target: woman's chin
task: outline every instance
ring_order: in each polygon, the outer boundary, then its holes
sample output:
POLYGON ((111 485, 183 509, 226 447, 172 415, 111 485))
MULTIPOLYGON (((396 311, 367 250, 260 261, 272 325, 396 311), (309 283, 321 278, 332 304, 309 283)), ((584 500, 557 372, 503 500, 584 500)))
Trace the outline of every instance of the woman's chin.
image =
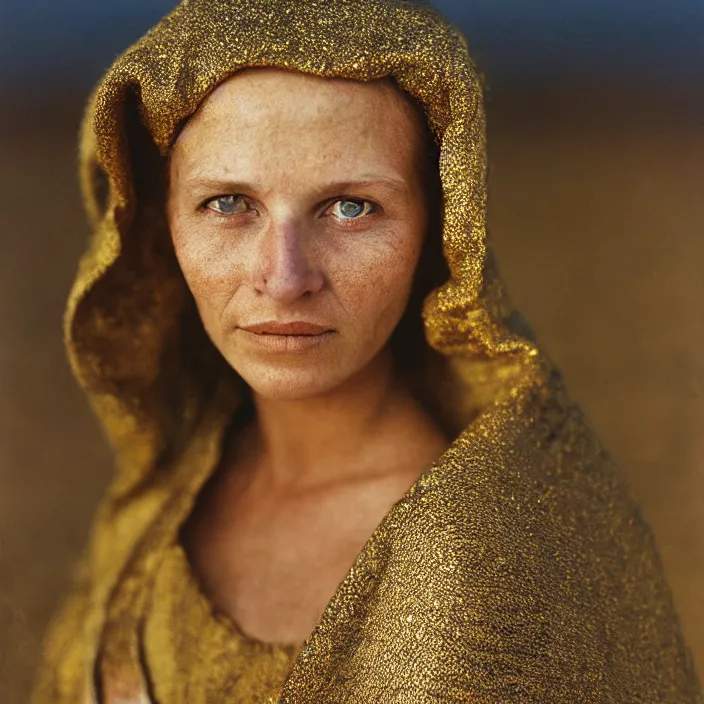
POLYGON ((256 395, 264 399, 279 400, 303 400, 326 394, 345 386, 358 384, 377 359, 381 361, 382 346, 339 347, 332 349, 327 345, 305 350, 296 350, 290 353, 278 350, 274 354, 264 353, 258 349, 252 351, 240 348, 227 350, 225 357, 232 367, 256 395))
POLYGON ((340 385, 351 375, 338 368, 334 369, 326 369, 321 365, 315 365, 305 369, 289 369, 273 366, 263 367, 257 364, 257 368, 244 369, 238 368, 238 372, 255 394, 263 398, 273 400, 301 400, 321 395, 331 391, 340 385))

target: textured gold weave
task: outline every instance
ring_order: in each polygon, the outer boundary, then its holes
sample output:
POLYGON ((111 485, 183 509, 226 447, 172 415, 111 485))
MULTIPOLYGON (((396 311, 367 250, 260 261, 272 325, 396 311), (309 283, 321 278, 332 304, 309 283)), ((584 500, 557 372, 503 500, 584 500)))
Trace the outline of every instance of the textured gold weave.
MULTIPOLYGON (((433 386, 436 403, 460 432, 449 449, 387 514, 355 561, 290 670, 281 693, 281 704, 516 702, 692 704, 702 699, 649 528, 578 407, 570 401, 559 374, 505 296, 486 238, 486 144, 481 81, 469 57, 464 39, 430 10, 399 0, 186 0, 114 63, 90 100, 82 137, 82 183, 95 233, 69 299, 65 324, 69 360, 116 451, 116 477, 100 507, 75 589, 49 629, 34 704, 94 702, 95 665, 100 653, 117 652, 126 664, 125 677, 146 697, 163 690, 141 651, 140 628, 153 605, 147 588, 165 551, 163 518, 187 511, 195 491, 217 462, 224 425, 238 404, 238 384, 218 362, 192 322, 192 305, 169 248, 156 174, 180 124, 225 76, 245 66, 276 66, 323 76, 367 80, 388 76, 421 102, 441 149, 440 167, 445 205, 443 243, 452 278, 426 300, 423 312, 428 342, 446 361, 433 386)), ((218 702, 238 702, 224 690, 218 702)))
POLYGON ((145 660, 149 668, 157 701, 175 704, 206 704, 219 701, 226 692, 228 702, 274 701, 301 647, 262 643, 245 637, 228 618, 215 611, 195 582, 184 551, 178 544, 167 550, 159 569, 152 594, 152 607, 145 620, 145 660))

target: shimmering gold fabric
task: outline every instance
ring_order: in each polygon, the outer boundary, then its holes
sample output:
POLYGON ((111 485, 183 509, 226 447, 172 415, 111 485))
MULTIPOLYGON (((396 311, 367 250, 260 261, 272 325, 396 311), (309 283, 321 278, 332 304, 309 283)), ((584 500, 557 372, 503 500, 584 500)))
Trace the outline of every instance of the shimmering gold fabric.
MULTIPOLYGON (((150 691, 154 701, 175 704, 205 704, 219 701, 226 694, 228 704, 270 704, 276 702, 288 673, 304 644, 271 644, 259 642, 241 631, 227 616, 218 612, 205 596, 190 567, 185 551, 179 543, 179 530, 191 512, 198 493, 214 466, 210 461, 197 467, 194 463, 178 491, 178 499, 167 502, 161 511, 158 520, 141 535, 139 548, 127 565, 109 606, 97 664, 102 680, 101 695, 109 704, 138 701, 141 693, 150 691)), ((214 453, 210 459, 219 460, 219 453, 214 453)))
MULTIPOLYGON (((238 408, 241 388, 193 322, 193 307, 169 247, 157 177, 177 128, 224 77, 245 66, 279 66, 323 76, 368 80, 389 75, 421 102, 441 149, 440 167, 445 205, 443 243, 452 278, 426 300, 423 312, 428 342, 446 361, 439 373, 419 368, 416 375, 431 381, 437 407, 459 432, 452 445, 387 514, 356 559, 288 673, 279 698, 283 704, 470 702, 638 702, 684 704, 702 701, 650 531, 579 408, 569 399, 559 374, 505 296, 486 238, 485 130, 481 83, 461 36, 429 10, 401 0, 187 0, 114 63, 90 100, 82 141, 82 180, 95 235, 80 266, 66 314, 66 337, 71 364, 116 450, 117 474, 100 509, 74 592, 57 616, 48 636, 34 702, 95 702, 94 672, 103 655, 114 653, 122 659, 124 682, 161 704, 179 700, 143 650, 140 629, 159 605, 150 602, 148 588, 166 551, 164 516, 185 512, 216 462, 226 421, 238 408)), ((174 668, 177 688, 201 681, 174 668)), ((225 690, 215 701, 237 701, 225 690)))
POLYGON ((143 633, 145 662, 150 672, 156 701, 177 704, 205 704, 219 701, 224 692, 228 702, 276 702, 287 675, 303 644, 292 646, 262 643, 245 637, 228 619, 216 613, 193 579, 184 551, 176 544, 167 551, 158 569, 151 597, 152 607, 147 614, 143 633))

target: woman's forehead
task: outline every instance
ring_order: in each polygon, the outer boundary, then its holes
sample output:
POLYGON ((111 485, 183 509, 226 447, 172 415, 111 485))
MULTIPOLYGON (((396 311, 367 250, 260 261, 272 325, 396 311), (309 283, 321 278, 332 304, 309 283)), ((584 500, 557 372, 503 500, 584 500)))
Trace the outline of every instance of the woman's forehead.
POLYGON ((407 107, 400 91, 389 78, 366 81, 338 78, 329 78, 273 67, 256 67, 241 70, 231 75, 217 86, 202 102, 198 112, 207 113, 222 110, 232 110, 233 103, 240 103, 243 115, 253 110, 263 111, 277 109, 282 103, 295 104, 309 113, 318 110, 351 110, 363 106, 382 106, 403 111, 407 107))
POLYGON ((341 79, 327 79, 279 69, 249 69, 230 77, 206 98, 198 111, 186 124, 175 145, 186 168, 195 168, 204 160, 209 162, 269 169, 283 163, 322 167, 337 159, 350 163, 367 161, 386 163, 400 171, 415 167, 419 143, 418 117, 398 88, 389 80, 364 82, 341 79))

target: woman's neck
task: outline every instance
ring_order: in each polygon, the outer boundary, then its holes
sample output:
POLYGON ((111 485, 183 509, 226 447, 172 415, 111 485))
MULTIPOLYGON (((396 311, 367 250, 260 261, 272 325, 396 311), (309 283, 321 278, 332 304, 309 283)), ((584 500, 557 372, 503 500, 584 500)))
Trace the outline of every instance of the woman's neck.
POLYGON ((393 465, 397 457, 403 462, 404 451, 398 452, 398 443, 408 440, 443 447, 446 441, 439 429, 395 373, 391 350, 385 349, 362 371, 339 386, 323 394, 299 400, 279 400, 263 398, 255 394, 256 422, 249 430, 252 434, 252 461, 247 463, 257 484, 275 489, 310 488, 394 470, 393 465))

